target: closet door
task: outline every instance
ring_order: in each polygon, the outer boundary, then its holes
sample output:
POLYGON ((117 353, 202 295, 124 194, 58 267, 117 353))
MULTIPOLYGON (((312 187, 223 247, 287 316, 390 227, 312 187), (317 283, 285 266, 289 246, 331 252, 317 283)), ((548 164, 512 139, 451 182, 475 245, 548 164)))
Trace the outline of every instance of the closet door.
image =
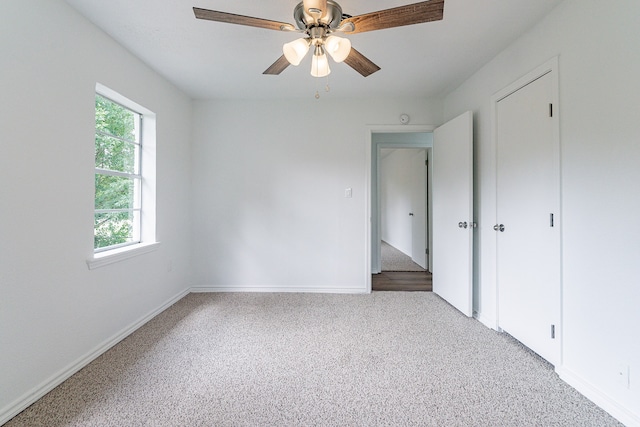
POLYGON ((497 238, 498 326, 553 364, 559 362, 560 304, 560 259, 559 206, 559 147, 554 133, 553 100, 553 77, 550 71, 497 102, 497 223, 495 227, 497 238))

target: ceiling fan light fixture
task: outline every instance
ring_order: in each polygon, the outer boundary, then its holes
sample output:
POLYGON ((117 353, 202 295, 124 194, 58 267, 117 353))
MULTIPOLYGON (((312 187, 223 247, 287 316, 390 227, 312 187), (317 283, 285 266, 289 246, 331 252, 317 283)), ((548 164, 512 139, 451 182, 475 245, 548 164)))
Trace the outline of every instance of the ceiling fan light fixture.
POLYGON ((310 48, 310 44, 308 40, 304 38, 300 38, 288 43, 283 45, 283 51, 284 55, 289 63, 295 66, 299 65, 302 60, 306 55, 310 48))
POLYGON ((351 51, 351 43, 349 39, 339 37, 335 36, 328 36, 325 42, 325 46, 327 51, 335 62, 340 63, 344 61, 349 55, 351 51))
POLYGON ((331 33, 358 33, 443 20, 445 0, 428 0, 355 16, 344 14, 337 0, 297 0, 293 15, 295 25, 261 18, 193 7, 195 18, 200 19, 281 31, 304 33, 306 37, 283 45, 283 53, 263 74, 278 75, 290 65, 299 65, 313 43, 315 51, 312 60, 312 75, 318 77, 327 76, 330 72, 327 54, 337 62, 344 62, 364 77, 368 76, 380 70, 378 66, 352 47, 349 40, 338 38, 331 38, 331 33))
POLYGON ((324 50, 321 46, 317 46, 314 54, 312 60, 311 75, 314 77, 324 77, 330 74, 331 70, 330 70, 327 56, 324 50))

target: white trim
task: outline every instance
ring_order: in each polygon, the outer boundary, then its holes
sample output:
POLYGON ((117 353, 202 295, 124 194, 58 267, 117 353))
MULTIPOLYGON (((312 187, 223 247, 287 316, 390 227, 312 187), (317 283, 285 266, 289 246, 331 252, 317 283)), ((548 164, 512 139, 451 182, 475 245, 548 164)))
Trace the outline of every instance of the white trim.
MULTIPOLYGON (((138 136, 138 141, 134 140, 129 140, 125 138, 118 136, 114 135, 110 133, 99 130, 95 130, 97 134, 118 140, 135 145, 139 146, 140 148, 141 144, 139 140, 140 139, 138 136)), ((114 101, 111 103, 115 103, 137 115, 141 118, 142 116, 141 114, 130 109, 114 101)), ((104 98, 110 101, 112 101, 111 100, 103 96, 102 97, 104 98)))
POLYGON ((203 285, 201 286, 196 286, 191 288, 190 291, 194 293, 273 293, 317 293, 340 294, 366 294, 370 293, 370 289, 368 290, 364 288, 305 288, 291 287, 271 286, 267 287, 251 286, 211 286, 203 285))
MULTIPOLYGON (((438 127, 433 125, 366 125, 367 135, 370 135, 374 133, 427 133, 432 132, 438 127)), ((369 138, 369 144, 371 141, 369 138)))
POLYGON ((145 324, 166 309, 190 293, 188 289, 182 291, 157 308, 106 340, 75 361, 35 387, 21 396, 13 402, 0 410, 0 425, 4 424, 49 392, 111 348, 145 324))
POLYGON ((151 243, 143 243, 125 246, 115 249, 97 253, 94 254, 93 258, 87 260, 86 262, 90 270, 91 270, 128 259, 140 255, 157 250, 160 245, 160 242, 155 242, 151 243))
POLYGON ((96 174, 119 177, 125 178, 138 179, 142 179, 142 175, 140 174, 122 172, 105 169, 99 168, 95 168, 95 174, 96 174))
POLYGON ((114 90, 107 87, 99 83, 96 83, 95 88, 96 92, 100 95, 103 96, 127 109, 132 110, 136 113, 144 116, 148 114, 155 115, 152 111, 137 103, 127 98, 114 90))
POLYGON ((473 313, 473 317, 485 326, 490 329, 498 331, 498 327, 495 319, 488 317, 481 312, 475 311, 473 313))
POLYGON ((364 199, 365 207, 365 225, 364 234, 365 232, 364 269, 365 276, 364 284, 366 292, 372 292, 372 276, 373 272, 371 244, 372 245, 371 237, 372 223, 372 212, 371 208, 372 202, 371 185, 372 176, 371 172, 372 168, 372 137, 373 131, 370 126, 365 129, 365 187, 365 195, 364 199))
POLYGON ((585 380, 575 373, 563 367, 560 367, 555 370, 561 379, 574 388, 583 395, 628 427, 640 427, 640 414, 634 413, 599 389, 598 387, 585 380))
POLYGON ((559 57, 556 56, 541 65, 510 84, 506 87, 494 94, 491 99, 494 106, 499 101, 516 92, 530 83, 549 73, 557 73, 559 64, 559 57))

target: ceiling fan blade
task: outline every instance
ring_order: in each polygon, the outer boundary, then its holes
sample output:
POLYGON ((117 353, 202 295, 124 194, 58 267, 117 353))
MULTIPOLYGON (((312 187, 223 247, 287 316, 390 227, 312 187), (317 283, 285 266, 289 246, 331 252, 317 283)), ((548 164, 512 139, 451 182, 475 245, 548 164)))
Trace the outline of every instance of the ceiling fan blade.
POLYGON ((289 62, 283 54, 279 59, 274 62, 268 69, 263 72, 263 74, 268 75, 278 75, 287 68, 290 64, 289 62))
POLYGON ((354 48, 351 48, 351 50, 344 62, 358 72, 364 77, 366 77, 380 70, 380 67, 371 61, 354 48))
POLYGON ((356 16, 343 20, 340 25, 341 27, 351 22, 354 26, 354 31, 343 30, 345 32, 351 34, 415 24, 433 21, 442 20, 444 11, 444 0, 431 0, 370 13, 356 16))
POLYGON ((193 8, 196 18, 201 19, 249 26, 280 31, 294 31, 295 27, 291 24, 258 18, 205 9, 194 7, 193 8))

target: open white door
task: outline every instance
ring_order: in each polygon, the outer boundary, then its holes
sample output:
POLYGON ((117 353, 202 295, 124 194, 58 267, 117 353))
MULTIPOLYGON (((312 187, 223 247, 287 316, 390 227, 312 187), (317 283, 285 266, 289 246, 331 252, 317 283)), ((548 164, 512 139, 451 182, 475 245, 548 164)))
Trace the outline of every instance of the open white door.
POLYGON ((433 172, 433 291, 467 316, 471 317, 473 313, 472 281, 473 239, 473 132, 472 113, 469 111, 439 127, 434 132, 433 160, 432 164, 433 172))

